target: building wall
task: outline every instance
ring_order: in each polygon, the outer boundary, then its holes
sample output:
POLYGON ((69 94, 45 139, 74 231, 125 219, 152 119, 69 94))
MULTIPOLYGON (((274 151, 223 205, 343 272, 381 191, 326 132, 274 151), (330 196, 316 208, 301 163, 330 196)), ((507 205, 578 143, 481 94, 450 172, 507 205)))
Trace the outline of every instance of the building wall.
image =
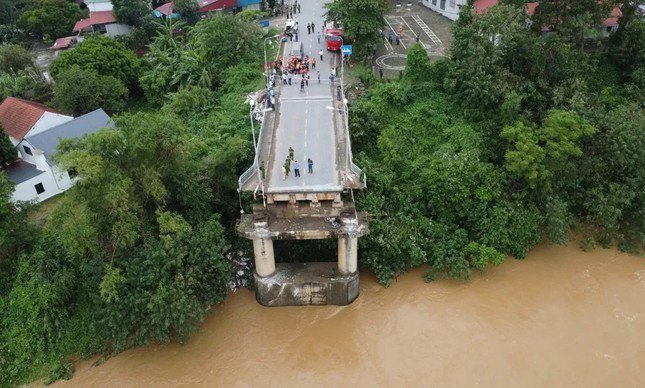
POLYGON ((105 2, 88 3, 86 4, 91 12, 108 11, 113 10, 113 4, 109 1, 103 1, 105 2))
POLYGON ((35 165, 39 170, 44 171, 50 170, 49 166, 44 155, 32 145, 30 144, 28 140, 22 140, 17 147, 19 153, 21 158, 26 162, 35 165), (32 154, 30 155, 25 152, 24 145, 30 148, 32 154))
POLYGON ((51 171, 48 171, 35 177, 16 185, 12 197, 12 202, 25 201, 33 201, 37 203, 47 199, 62 192, 58 187, 51 171), (45 190, 42 194, 37 194, 35 187, 37 183, 42 183, 45 190))
POLYGON ((460 5, 465 5, 467 2, 467 0, 422 0, 423 5, 439 13, 447 18, 451 20, 457 20, 459 15, 460 5), (443 5, 443 10, 442 7, 442 3, 443 5))
POLYGON ((107 37, 113 38, 120 35, 129 35, 131 30, 131 27, 127 25, 118 23, 111 23, 113 24, 109 24, 105 25, 107 37))
POLYGON ((61 114, 49 112, 45 112, 24 137, 30 136, 36 134, 53 127, 64 123, 72 120, 73 117, 61 114))

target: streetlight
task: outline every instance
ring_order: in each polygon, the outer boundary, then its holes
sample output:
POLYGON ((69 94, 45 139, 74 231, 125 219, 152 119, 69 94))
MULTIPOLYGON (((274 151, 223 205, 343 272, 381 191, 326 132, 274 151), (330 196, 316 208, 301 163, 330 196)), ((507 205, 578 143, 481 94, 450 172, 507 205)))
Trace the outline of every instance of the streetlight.
POLYGON ((267 87, 268 89, 269 87, 269 77, 267 73, 268 62, 267 59, 266 44, 267 40, 272 39, 273 39, 280 36, 280 34, 276 34, 276 35, 269 37, 265 38, 263 43, 264 55, 264 67, 265 79, 267 87))

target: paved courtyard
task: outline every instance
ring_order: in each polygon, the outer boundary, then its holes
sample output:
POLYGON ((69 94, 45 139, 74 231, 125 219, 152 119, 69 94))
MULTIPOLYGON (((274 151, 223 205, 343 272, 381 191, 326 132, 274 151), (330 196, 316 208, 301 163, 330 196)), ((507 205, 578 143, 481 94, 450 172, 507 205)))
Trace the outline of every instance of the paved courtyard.
POLYGON ((375 73, 379 66, 383 68, 385 77, 397 77, 399 73, 405 66, 407 50, 416 42, 417 37, 432 59, 437 59, 447 55, 452 39, 451 27, 453 22, 441 15, 414 1, 409 7, 406 1, 401 2, 401 7, 396 7, 396 1, 392 1, 385 19, 384 39, 378 47, 375 59, 375 73), (402 38, 397 46, 396 33, 402 30, 402 38), (390 31, 392 35, 392 42, 387 41, 390 31))

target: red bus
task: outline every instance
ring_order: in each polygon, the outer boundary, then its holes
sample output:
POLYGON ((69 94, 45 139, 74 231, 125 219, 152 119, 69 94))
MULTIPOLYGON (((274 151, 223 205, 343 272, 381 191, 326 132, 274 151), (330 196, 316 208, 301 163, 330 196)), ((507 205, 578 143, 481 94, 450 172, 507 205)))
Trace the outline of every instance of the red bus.
POLYGON ((326 35, 325 39, 326 43, 326 47, 328 51, 340 51, 343 42, 342 35, 342 29, 326 29, 326 35))

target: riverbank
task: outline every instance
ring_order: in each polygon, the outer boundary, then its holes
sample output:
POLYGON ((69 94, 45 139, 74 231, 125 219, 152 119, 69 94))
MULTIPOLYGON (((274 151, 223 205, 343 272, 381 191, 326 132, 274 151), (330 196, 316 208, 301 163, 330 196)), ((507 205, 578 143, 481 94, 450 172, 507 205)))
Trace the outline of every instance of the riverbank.
POLYGON ((581 251, 574 244, 565 247, 543 245, 533 250, 525 261, 512 260, 465 281, 440 280, 426 285, 421 269, 407 273, 389 288, 382 288, 370 274, 362 274, 361 295, 355 303, 346 307, 329 306, 282 308, 265 308, 255 302, 253 293, 244 290, 232 295, 212 312, 199 331, 184 347, 178 344, 147 346, 126 351, 93 368, 90 360, 77 364, 74 379, 55 386, 117 386, 121 387, 190 385, 195 386, 478 386, 486 387, 603 386, 642 386, 645 382, 642 372, 645 362, 645 304, 645 262, 642 258, 610 250, 581 251))

